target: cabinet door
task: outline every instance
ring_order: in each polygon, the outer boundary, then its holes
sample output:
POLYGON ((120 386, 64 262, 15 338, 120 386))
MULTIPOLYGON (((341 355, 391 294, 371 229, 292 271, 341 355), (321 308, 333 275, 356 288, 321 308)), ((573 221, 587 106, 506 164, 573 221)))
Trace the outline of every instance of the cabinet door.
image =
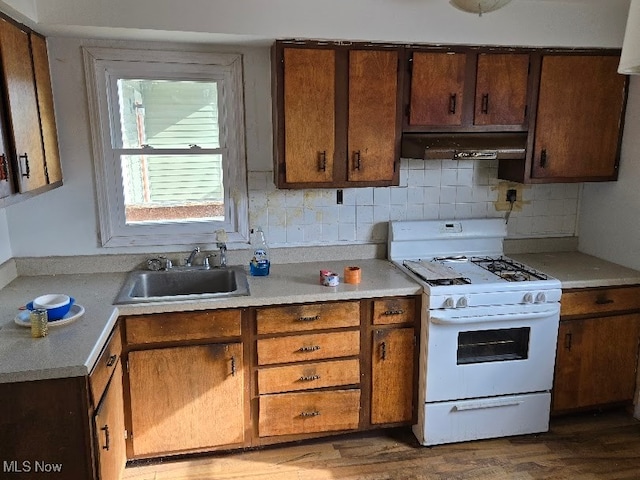
POLYGON ((59 154, 56 123, 54 109, 51 78, 50 74, 46 40, 42 37, 30 32, 31 46, 39 112, 45 164, 48 183, 54 183, 62 180, 62 173, 59 154))
POLYGON ((463 104, 463 98, 466 64, 466 53, 452 53, 414 52, 412 59, 409 124, 414 125, 437 126, 458 126, 462 124, 463 104))
POLYGON ((132 444, 134 457, 203 449, 216 446, 239 443, 244 440, 244 411, 243 407, 244 383, 242 345, 238 343, 225 344, 212 344, 129 352, 129 377, 131 402, 132 444))
POLYGON ((373 334, 372 369, 371 424, 407 422, 412 421, 414 382, 414 366, 415 334, 413 328, 377 329, 373 334))
MULTIPOLYGON (((0 117, 0 199, 4 198, 14 193, 12 185, 12 172, 10 159, 5 136, 6 129, 4 120, 0 117)), ((0 100, 0 112, 2 109, 2 103, 0 100)))
POLYGON ((103 397, 95 413, 94 420, 98 460, 98 468, 101 480, 120 480, 126 461, 125 433, 124 420, 124 410, 121 363, 119 362, 116 367, 103 397))
POLYGON ((529 70, 529 54, 479 54, 477 68, 474 124, 479 125, 524 125, 526 116, 528 78, 529 70))
POLYGON ((632 401, 636 385, 636 371, 640 330, 640 315, 636 314, 565 321, 560 323, 553 393, 553 410, 557 411, 620 402, 632 401))
POLYGON ((532 177, 539 178, 561 178, 611 180, 616 178, 618 149, 625 98, 626 78, 616 72, 620 57, 612 56, 579 56, 559 55, 543 57, 536 122, 532 177))
POLYGON ((396 145, 398 74, 398 51, 351 50, 349 55, 348 162, 348 181, 392 181, 394 174, 396 145))
POLYGON ((33 66, 31 59, 30 43, 28 34, 4 19, 0 19, 0 51, 2 59, 3 74, 6 93, 6 99, 10 120, 10 129, 13 136, 18 167, 17 172, 20 193, 38 188, 47 184, 39 117, 33 66))
POLYGON ((327 49, 291 49, 284 49, 284 113, 286 181, 293 183, 331 182, 333 178, 333 168, 335 149, 335 51, 327 49))

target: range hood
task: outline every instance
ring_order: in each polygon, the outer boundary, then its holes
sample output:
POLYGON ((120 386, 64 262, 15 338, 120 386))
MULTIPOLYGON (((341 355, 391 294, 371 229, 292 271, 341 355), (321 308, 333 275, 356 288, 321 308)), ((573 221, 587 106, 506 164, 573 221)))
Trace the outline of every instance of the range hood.
POLYGON ((401 158, 436 160, 448 159, 453 160, 469 159, 476 160, 512 159, 516 160, 525 158, 527 139, 527 132, 488 133, 403 133, 401 147, 401 158))

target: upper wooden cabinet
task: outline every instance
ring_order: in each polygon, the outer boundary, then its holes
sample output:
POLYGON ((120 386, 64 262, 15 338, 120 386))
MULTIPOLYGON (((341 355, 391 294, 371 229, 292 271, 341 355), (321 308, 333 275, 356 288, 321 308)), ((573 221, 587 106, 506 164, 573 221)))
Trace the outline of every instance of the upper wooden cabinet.
POLYGON ((441 131, 498 130, 527 130, 527 108, 529 77, 529 53, 495 53, 471 51, 413 51, 410 55, 410 79, 408 83, 408 107, 404 131, 441 131))
POLYGON ((0 59, 2 67, 2 103, 7 117, 5 151, 6 161, 1 161, 0 183, 6 181, 12 186, 0 185, 0 197, 7 196, 7 191, 24 194, 61 182, 62 178, 58 148, 46 43, 42 37, 4 18, 0 18, 0 59))
POLYGON ((338 46, 277 42, 273 49, 274 137, 275 183, 280 188, 312 188, 397 185, 399 181, 398 165, 401 123, 401 76, 399 72, 400 46, 375 49, 338 46))
POLYGON ((627 91, 627 77, 618 74, 619 52, 592 53, 564 54, 549 53, 536 55, 536 81, 537 93, 532 121, 533 125, 529 132, 527 160, 522 162, 500 162, 498 178, 527 183, 542 183, 616 180, 618 171, 619 154, 627 91))

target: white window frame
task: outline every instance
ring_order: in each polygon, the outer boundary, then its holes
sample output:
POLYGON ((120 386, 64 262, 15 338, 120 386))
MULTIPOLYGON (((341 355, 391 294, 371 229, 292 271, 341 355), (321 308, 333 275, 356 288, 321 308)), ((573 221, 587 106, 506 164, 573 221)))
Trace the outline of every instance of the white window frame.
MULTIPOLYGON (((215 231, 223 228, 228 233, 228 241, 246 243, 249 237, 247 184, 244 121, 242 58, 240 54, 227 54, 90 47, 83 47, 92 138, 101 242, 103 247, 189 245, 215 243, 215 231), (121 148, 114 147, 112 135, 120 136, 119 125, 112 124, 119 114, 111 115, 111 107, 118 105, 117 92, 113 87, 115 79, 124 75, 130 78, 156 78, 182 80, 219 80, 220 142, 220 149, 207 149, 205 153, 222 153, 224 193, 225 221, 165 222, 161 224, 126 224, 120 157, 121 148)), ((159 153, 157 149, 148 152, 159 153)))

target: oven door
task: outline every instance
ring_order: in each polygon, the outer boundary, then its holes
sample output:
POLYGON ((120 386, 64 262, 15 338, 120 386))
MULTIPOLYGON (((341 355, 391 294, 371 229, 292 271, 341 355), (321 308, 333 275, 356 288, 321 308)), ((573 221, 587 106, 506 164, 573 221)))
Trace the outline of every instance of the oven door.
POLYGON ((511 394, 550 391, 552 386, 560 308, 559 302, 550 304, 479 307, 427 311, 423 323, 426 363, 426 382, 425 401, 430 402, 476 398, 511 394))

